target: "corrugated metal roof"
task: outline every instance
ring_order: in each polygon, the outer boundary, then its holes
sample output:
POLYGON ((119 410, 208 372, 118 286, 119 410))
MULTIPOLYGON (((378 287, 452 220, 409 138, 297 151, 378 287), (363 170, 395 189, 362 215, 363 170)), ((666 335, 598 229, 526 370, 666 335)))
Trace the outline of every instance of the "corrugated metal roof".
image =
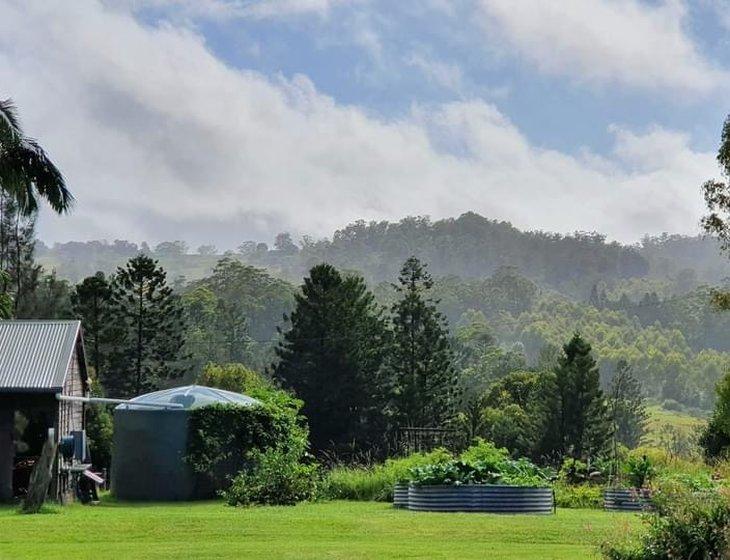
POLYGON ((0 322, 0 392, 37 391, 54 391, 62 388, 75 345, 80 329, 80 321, 42 320, 9 320, 0 322))

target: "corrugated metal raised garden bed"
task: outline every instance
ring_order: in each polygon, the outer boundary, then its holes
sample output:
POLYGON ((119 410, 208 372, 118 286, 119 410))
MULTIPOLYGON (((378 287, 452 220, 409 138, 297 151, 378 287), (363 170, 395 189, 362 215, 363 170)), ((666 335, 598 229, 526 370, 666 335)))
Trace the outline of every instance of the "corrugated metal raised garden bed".
POLYGON ((632 512, 648 510, 652 508, 651 495, 650 491, 646 489, 628 488, 607 488, 604 492, 604 509, 611 511, 625 511, 632 512))
POLYGON ((408 509, 414 511, 506 513, 549 514, 554 512, 554 498, 552 489, 548 487, 532 487, 484 484, 467 484, 465 485, 410 485, 408 491, 408 509))

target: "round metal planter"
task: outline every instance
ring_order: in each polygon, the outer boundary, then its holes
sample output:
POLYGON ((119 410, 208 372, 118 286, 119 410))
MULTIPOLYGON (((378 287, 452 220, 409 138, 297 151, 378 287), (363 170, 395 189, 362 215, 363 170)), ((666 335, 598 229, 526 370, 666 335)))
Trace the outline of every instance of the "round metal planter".
POLYGON ((407 508, 409 501, 408 499, 409 487, 407 483, 398 483, 394 485, 393 496, 393 503, 394 507, 399 508, 407 508))
POLYGON ((464 485, 422 486, 410 485, 408 496, 408 509, 415 511, 456 512, 471 512, 529 514, 549 514, 554 512, 554 496, 551 488, 537 488, 497 485, 464 485))
POLYGON ((634 488, 630 489, 610 488, 604 491, 604 509, 611 511, 618 511, 637 512, 649 510, 652 506, 650 496, 645 492, 634 488))

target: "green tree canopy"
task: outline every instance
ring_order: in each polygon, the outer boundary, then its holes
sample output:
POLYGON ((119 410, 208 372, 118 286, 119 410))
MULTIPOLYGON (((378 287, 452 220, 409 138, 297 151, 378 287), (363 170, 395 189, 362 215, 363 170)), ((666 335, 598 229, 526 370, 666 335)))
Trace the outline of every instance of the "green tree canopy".
POLYGON ((100 375, 100 379, 107 392, 116 397, 128 397, 159 388, 164 381, 181 376, 185 370, 181 352, 184 342, 183 336, 185 328, 182 310, 179 299, 167 284, 166 274, 156 261, 145 255, 140 255, 129 260, 125 267, 119 267, 112 283, 111 314, 114 318, 114 345, 110 354, 109 364, 100 375))
POLYGON ((381 438, 383 429, 383 404, 380 371, 388 346, 388 333, 382 312, 360 277, 342 276, 332 265, 320 264, 311 269, 295 299, 297 305, 289 317, 290 325, 276 351, 279 361, 274 368, 276 377, 287 387, 292 388, 305 403, 303 410, 309 421, 313 448, 320 450, 334 446, 338 451, 349 445, 357 448, 375 443, 381 438))
POLYGON ((111 286, 103 272, 98 272, 94 275, 86 278, 76 286, 71 296, 75 315, 81 319, 84 329, 84 337, 90 360, 90 364, 93 368, 96 376, 99 376, 108 358, 109 347, 111 343, 113 329, 109 328, 113 318, 110 311, 112 292, 111 286))
POLYGON ((391 387, 391 407, 396 421, 400 426, 439 427, 451 420, 455 412, 456 402, 457 376, 453 364, 454 358, 448 335, 448 327, 444 318, 437 310, 437 302, 429 297, 433 282, 424 265, 415 257, 410 257, 404 264, 395 287, 398 297, 391 309, 393 337, 393 345, 388 360, 388 374, 391 387))
POLYGON ((645 426, 648 416, 646 410, 646 403, 640 383, 633 374, 631 366, 625 360, 621 360, 618 364, 608 390, 609 413, 613 424, 614 434, 616 441, 630 448, 638 446, 645 431, 645 426))
POLYGON ((543 433, 537 452, 546 457, 562 457, 567 455, 582 459, 593 457, 605 451, 611 435, 611 428, 607 412, 605 398, 599 384, 599 371, 593 358, 590 345, 577 332, 563 348, 563 354, 555 371, 544 375, 538 391, 540 401, 537 407, 539 412, 539 420, 543 433))

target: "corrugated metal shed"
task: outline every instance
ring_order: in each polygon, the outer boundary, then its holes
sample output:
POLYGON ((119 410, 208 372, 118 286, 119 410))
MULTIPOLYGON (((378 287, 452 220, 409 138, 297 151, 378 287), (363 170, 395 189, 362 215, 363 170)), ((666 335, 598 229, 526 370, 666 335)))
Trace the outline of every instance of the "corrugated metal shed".
POLYGON ((47 320, 9 321, 0 321, 0 392, 48 392, 60 390, 63 386, 67 372, 80 332, 80 321, 47 320))

